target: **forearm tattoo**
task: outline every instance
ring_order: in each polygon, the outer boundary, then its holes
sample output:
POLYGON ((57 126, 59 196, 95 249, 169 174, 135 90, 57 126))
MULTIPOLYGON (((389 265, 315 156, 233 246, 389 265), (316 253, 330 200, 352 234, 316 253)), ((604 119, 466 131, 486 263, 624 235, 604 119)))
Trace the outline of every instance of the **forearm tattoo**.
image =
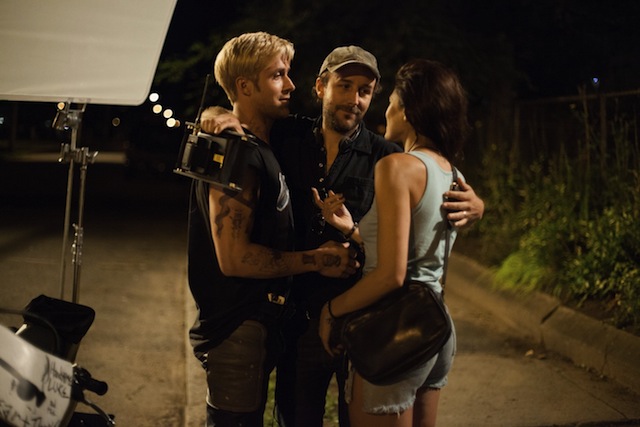
POLYGON ((286 273, 289 268, 286 263, 282 252, 274 249, 269 249, 269 255, 265 257, 258 253, 251 251, 247 252, 242 259, 242 263, 252 266, 257 267, 260 271, 270 273, 286 273))
MULTIPOLYGON (((320 256, 321 258, 321 263, 323 267, 339 267, 341 264, 341 259, 338 255, 333 255, 325 254, 320 256)), ((302 263, 305 265, 317 265, 316 255, 304 254, 302 256, 302 263)))

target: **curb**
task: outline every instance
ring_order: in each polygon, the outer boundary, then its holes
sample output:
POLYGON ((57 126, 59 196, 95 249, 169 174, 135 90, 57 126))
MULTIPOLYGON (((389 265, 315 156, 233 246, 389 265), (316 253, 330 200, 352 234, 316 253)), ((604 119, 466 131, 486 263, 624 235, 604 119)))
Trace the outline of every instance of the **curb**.
POLYGON ((566 307, 556 298, 537 292, 526 294, 493 289, 494 275, 491 270, 464 256, 454 252, 450 258, 450 268, 465 280, 456 281, 455 285, 463 295, 489 311, 513 328, 522 339, 531 340, 548 350, 563 355, 576 364, 593 370, 600 375, 607 377, 640 394, 640 338, 566 307))
POLYGON ((185 306, 185 374, 187 379, 186 384, 186 401, 183 427, 199 427, 206 424, 206 375, 200 364, 194 355, 192 347, 189 338, 188 330, 192 325, 196 317, 197 313, 196 307, 188 285, 187 273, 185 272, 183 280, 184 284, 185 306))

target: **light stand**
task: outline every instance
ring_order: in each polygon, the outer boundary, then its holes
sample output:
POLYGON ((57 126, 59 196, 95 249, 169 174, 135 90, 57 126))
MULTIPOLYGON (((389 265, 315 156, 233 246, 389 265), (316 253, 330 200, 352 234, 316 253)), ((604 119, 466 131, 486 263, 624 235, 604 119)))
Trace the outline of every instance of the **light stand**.
POLYGON ((78 303, 84 231, 83 226, 83 218, 87 168, 88 164, 94 162, 98 152, 90 152, 87 147, 77 148, 78 134, 86 104, 81 104, 80 108, 72 108, 72 102, 67 102, 63 108, 59 108, 53 123, 52 127, 58 130, 64 130, 71 129, 71 144, 62 144, 59 163, 69 163, 62 248, 60 284, 60 299, 64 299, 66 268, 66 253, 70 226, 71 206, 73 193, 74 173, 75 163, 79 164, 80 168, 77 223, 73 224, 74 230, 74 239, 72 247, 73 277, 72 302, 78 303))
POLYGON ((84 195, 87 168, 97 155, 86 148, 78 148, 76 144, 83 113, 87 104, 139 106, 147 99, 154 77, 177 0, 97 1, 65 0, 63 8, 56 2, 38 0, 0 1, 0 100, 47 102, 68 101, 59 106, 53 127, 60 130, 71 130, 71 143, 62 146, 59 162, 69 163, 60 287, 61 299, 64 299, 65 259, 69 235, 74 172, 77 163, 80 170, 80 195, 73 247, 73 301, 77 302, 82 260, 84 195))

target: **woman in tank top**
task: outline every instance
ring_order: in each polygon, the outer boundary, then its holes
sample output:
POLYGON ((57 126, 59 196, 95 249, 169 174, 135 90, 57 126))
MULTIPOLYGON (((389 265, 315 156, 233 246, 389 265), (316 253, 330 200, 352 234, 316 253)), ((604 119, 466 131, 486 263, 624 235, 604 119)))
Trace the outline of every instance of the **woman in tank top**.
MULTIPOLYGON (((352 221, 341 194, 331 194, 322 201, 316 193, 315 198, 326 220, 344 233, 346 237, 363 245, 366 255, 363 278, 350 289, 325 304, 322 311, 319 333, 328 352, 336 354, 340 351, 329 346, 329 335, 334 319, 370 305, 388 293, 402 286, 406 279, 417 279, 439 292, 445 252, 444 231, 446 212, 442 207, 443 197, 452 181, 452 164, 461 154, 462 145, 468 131, 466 95, 455 73, 438 62, 420 59, 409 62, 399 69, 386 113, 387 126, 384 138, 402 143, 405 152, 388 155, 375 165, 375 198, 371 209, 359 224, 352 221)), ((408 379, 392 385, 381 386, 370 384, 353 371, 347 390, 351 426, 435 426, 440 390, 446 383, 456 347, 455 331, 443 349, 423 366, 415 370, 408 379)), ((466 212, 458 212, 457 219, 464 219, 466 212)), ((467 185, 459 178, 462 189, 467 185)), ((453 230, 450 243, 456 238, 453 230)))

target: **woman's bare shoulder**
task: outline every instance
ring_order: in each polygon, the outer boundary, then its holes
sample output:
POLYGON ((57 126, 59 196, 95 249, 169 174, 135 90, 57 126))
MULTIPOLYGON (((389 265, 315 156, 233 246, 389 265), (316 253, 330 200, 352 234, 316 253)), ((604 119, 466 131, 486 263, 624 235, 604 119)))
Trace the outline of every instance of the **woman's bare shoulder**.
POLYGON ((378 161, 376 167, 380 170, 388 170, 399 169, 399 171, 408 171, 419 165, 423 164, 419 159, 412 155, 408 155, 408 153, 394 153, 386 156, 378 161))

